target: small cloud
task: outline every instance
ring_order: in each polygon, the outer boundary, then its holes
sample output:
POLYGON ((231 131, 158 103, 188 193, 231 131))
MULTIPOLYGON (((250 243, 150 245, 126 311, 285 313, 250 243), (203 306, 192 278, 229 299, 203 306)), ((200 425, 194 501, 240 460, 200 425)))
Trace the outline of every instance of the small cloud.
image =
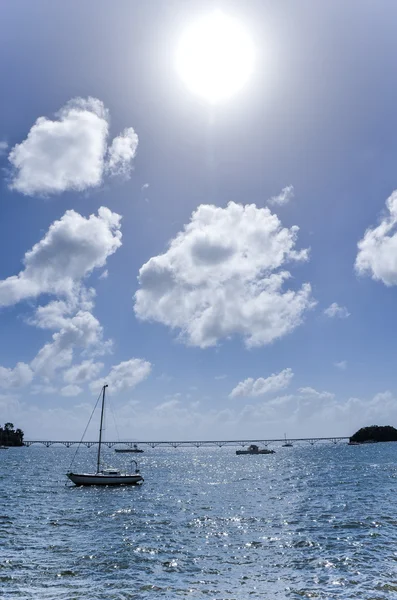
POLYGON ((5 141, 0 141, 0 156, 4 155, 6 152, 8 148, 8 143, 5 141))
POLYGON ((128 178, 132 169, 132 161, 136 154, 138 143, 138 137, 133 128, 131 127, 125 129, 120 135, 114 138, 108 149, 108 157, 105 169, 113 176, 120 176, 128 178))
POLYGON ((255 397, 274 392, 288 387, 294 375, 292 369, 287 368, 277 374, 273 374, 266 378, 259 378, 255 380, 252 378, 247 378, 246 380, 239 382, 237 386, 232 390, 228 397, 232 398, 242 396, 255 397))
POLYGON ((217 380, 222 380, 227 378, 227 375, 226 374, 222 374, 222 375, 215 376, 214 379, 217 380))
POLYGON ((141 187, 141 191, 144 191, 149 188, 150 184, 148 183, 144 183, 141 187))
POLYGON ((336 362, 335 361, 334 366, 339 369, 342 370, 346 370, 347 366, 347 362, 346 360, 342 360, 344 361, 336 362))
POLYGON ((335 317, 343 319, 347 318, 351 315, 350 314, 347 308, 343 306, 339 306, 336 302, 333 302, 328 308, 324 310, 324 314, 328 317, 331 318, 335 318, 335 317))
POLYGON ((281 206, 285 205, 291 201, 289 200, 292 200, 294 196, 294 189, 293 185, 290 185, 283 188, 279 195, 271 197, 267 202, 271 205, 276 205, 281 206))
POLYGON ((108 277, 108 271, 107 269, 105 270, 100 274, 99 278, 100 280, 107 279, 108 277))
POLYGON ((305 398, 326 399, 332 399, 336 396, 334 394, 329 392, 323 391, 320 392, 310 387, 303 387, 298 390, 300 394, 304 396, 305 398))

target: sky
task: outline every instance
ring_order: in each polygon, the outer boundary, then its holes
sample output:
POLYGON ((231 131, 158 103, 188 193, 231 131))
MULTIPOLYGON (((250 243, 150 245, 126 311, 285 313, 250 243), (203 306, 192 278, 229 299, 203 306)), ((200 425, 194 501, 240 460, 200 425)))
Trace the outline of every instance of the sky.
MULTIPOLYGON (((320 3, 313 0, 292 1, 120 0, 116 3, 98 0, 60 2, 17 0, 1 3, 0 72, 2 84, 0 107, 0 424, 10 421, 24 430, 26 439, 79 440, 103 384, 108 383, 112 418, 107 417, 107 439, 136 440, 209 440, 352 435, 360 426, 397 423, 396 337, 394 328, 397 293, 397 145, 396 2, 357 0, 320 3), (253 62, 239 91, 215 102, 192 90, 178 69, 180 41, 186 30, 215 12, 241 26, 253 47, 253 62)), ((198 54, 205 53, 209 42, 204 34, 198 54)), ((238 54, 230 70, 237 73, 238 54)))

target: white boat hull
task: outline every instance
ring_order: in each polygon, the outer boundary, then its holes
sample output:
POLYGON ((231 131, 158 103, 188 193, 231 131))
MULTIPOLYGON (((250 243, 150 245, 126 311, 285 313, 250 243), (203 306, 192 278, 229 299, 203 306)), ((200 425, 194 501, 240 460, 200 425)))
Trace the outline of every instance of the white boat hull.
POLYGON ((97 485, 107 486, 116 485, 136 485, 144 482, 144 478, 139 474, 124 474, 112 475, 97 473, 99 474, 87 474, 67 473, 68 478, 76 485, 80 486, 97 485))

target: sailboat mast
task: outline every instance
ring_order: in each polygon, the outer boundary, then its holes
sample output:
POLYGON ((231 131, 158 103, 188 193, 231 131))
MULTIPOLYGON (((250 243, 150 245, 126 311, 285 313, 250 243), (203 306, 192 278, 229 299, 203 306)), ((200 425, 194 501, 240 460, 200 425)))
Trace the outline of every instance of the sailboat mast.
POLYGON ((99 442, 98 446, 97 465, 97 472, 98 474, 100 470, 100 466, 101 446, 102 440, 103 418, 104 414, 105 394, 105 390, 108 386, 106 383, 103 387, 102 392, 102 398, 101 417, 100 421, 99 442))

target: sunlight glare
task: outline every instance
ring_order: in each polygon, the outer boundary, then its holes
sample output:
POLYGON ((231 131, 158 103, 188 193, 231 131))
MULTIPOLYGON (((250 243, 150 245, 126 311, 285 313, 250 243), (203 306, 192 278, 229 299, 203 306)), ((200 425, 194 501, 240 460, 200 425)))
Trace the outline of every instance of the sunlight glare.
POLYGON ((190 90, 212 103, 216 103, 232 96, 246 84, 253 70, 254 60, 254 49, 252 40, 244 28, 237 19, 227 16, 218 10, 206 16, 201 18, 188 27, 181 37, 177 50, 177 69, 182 79, 190 90))

